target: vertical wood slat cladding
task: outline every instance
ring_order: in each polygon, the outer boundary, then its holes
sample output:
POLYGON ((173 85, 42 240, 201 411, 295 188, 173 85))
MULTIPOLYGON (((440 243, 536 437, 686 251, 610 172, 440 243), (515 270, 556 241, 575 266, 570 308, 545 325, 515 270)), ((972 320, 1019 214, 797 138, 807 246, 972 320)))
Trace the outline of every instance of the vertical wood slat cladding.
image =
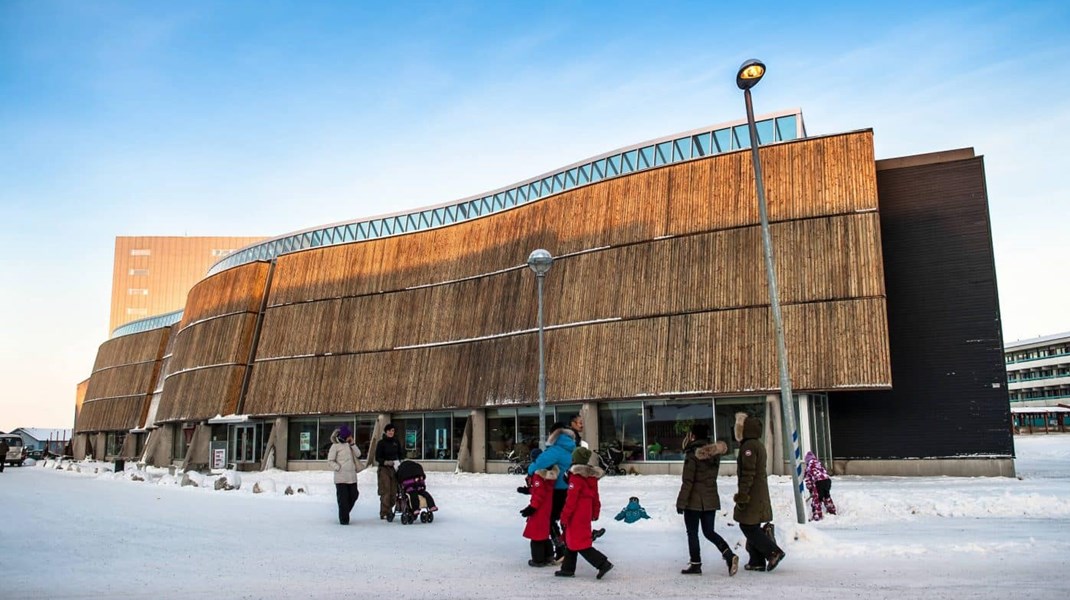
MULTIPOLYGON (((585 324, 547 332, 548 360, 561 362, 549 370, 554 401, 672 393, 734 393, 776 388, 775 359, 767 347, 771 334, 749 153, 738 152, 610 180, 489 217, 426 232, 295 253, 279 258, 245 408, 252 415, 420 409, 535 401, 535 336, 533 331, 536 299, 531 274, 521 265, 532 248, 544 246, 560 257, 546 283, 546 324, 585 324), (393 348, 451 341, 461 344, 400 349, 393 348)), ((889 386, 882 264, 871 131, 781 145, 762 149, 780 286, 798 390, 889 386)))
POLYGON ((100 400, 84 403, 78 417, 79 421, 75 429, 76 433, 91 431, 125 431, 136 427, 145 400, 144 396, 138 395, 100 400))
POLYGON ((229 269, 211 276, 201 281, 190 290, 179 331, 191 324, 210 317, 242 312, 257 312, 261 304, 270 264, 266 262, 254 262, 229 269))
POLYGON ((199 322, 183 329, 177 334, 170 367, 175 373, 192 368, 222 364, 247 363, 249 350, 256 322, 256 313, 239 313, 199 322))
POLYGON ((969 456, 1014 456, 997 287, 983 158, 925 163, 924 157, 896 162, 907 166, 879 170, 881 226, 888 286, 887 306, 893 390, 830 393, 829 408, 833 456, 842 459, 882 459, 969 456))
POLYGON ((100 346, 95 363, 95 370, 87 384, 85 397, 75 425, 76 431, 96 431, 127 430, 138 426, 142 407, 156 383, 163 352, 170 340, 171 327, 165 327, 109 340, 100 346))
POLYGON ((235 267, 206 278, 191 290, 186 310, 176 338, 167 379, 156 415, 157 422, 206 419, 219 414, 233 414, 238 405, 242 382, 250 353, 257 315, 262 304, 271 263, 259 262, 235 267))
MULTIPOLYGON (((279 257, 269 302, 270 306, 321 298, 332 298, 369 294, 479 275, 522 264, 532 249, 543 246, 559 256, 592 248, 622 245, 675 235, 757 224, 756 202, 749 153, 740 151, 657 169, 590 185, 495 215, 425 232, 308 250, 279 257)), ((866 131, 771 146, 762 148, 771 222, 876 210, 876 191, 871 132, 866 131)))
MULTIPOLYGON (((746 227, 606 249, 558 259, 546 284, 546 320, 547 326, 612 318, 630 318, 764 305, 768 299, 758 227, 746 227)), ((505 334, 532 328, 537 307, 531 273, 525 268, 443 285, 389 293, 270 307, 267 311, 257 354, 262 359, 297 355, 360 352, 505 334), (469 310, 474 298, 486 310, 469 310)), ((879 243, 879 220, 875 212, 775 224, 773 230, 782 299, 785 303, 884 296, 879 243)))
MULTIPOLYGON (((594 398, 620 398, 661 394, 713 394, 778 389, 776 362, 768 307, 599 323, 547 331, 547 397, 552 403, 594 398)), ((306 357, 258 362, 245 406, 249 414, 303 414, 421 410, 537 402, 537 336, 531 333, 477 342, 350 355, 306 357)), ((785 308, 785 332, 791 352, 793 381, 797 390, 826 389, 844 381, 856 381, 860 387, 883 387, 889 379, 887 346, 844 342, 838 330, 882 340, 887 334, 882 299, 864 299, 795 305, 785 308)))
POLYGON ((233 414, 236 409, 245 367, 231 365, 206 368, 183 372, 168 377, 157 413, 156 422, 204 420, 218 414, 224 415, 233 414))

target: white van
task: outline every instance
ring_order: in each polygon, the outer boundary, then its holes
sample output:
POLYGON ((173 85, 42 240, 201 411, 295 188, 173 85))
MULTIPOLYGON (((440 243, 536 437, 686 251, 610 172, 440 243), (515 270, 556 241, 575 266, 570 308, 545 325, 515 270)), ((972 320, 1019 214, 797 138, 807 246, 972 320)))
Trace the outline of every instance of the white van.
POLYGON ((0 436, 9 448, 5 456, 2 458, 6 463, 17 466, 21 466, 26 457, 26 448, 24 447, 22 438, 17 435, 5 434, 0 436))

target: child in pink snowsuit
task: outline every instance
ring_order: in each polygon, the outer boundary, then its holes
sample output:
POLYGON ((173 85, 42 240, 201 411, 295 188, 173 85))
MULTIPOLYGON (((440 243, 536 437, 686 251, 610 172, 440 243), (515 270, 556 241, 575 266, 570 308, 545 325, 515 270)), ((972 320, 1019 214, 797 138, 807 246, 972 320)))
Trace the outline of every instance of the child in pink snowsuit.
POLYGON ((813 452, 808 452, 805 456, 806 467, 804 473, 805 486, 810 493, 811 511, 811 521, 818 521, 823 519, 823 507, 831 515, 836 515, 836 508, 830 496, 831 480, 824 466, 813 452))

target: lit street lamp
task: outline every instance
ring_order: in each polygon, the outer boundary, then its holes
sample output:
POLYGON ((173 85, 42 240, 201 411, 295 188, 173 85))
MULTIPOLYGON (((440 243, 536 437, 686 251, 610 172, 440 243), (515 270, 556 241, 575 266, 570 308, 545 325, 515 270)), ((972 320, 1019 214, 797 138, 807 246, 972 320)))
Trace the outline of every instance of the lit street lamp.
POLYGON ((737 71, 736 84, 744 93, 753 166, 756 184, 765 265, 767 273, 770 303, 773 315, 781 396, 781 407, 784 435, 784 446, 789 455, 798 523, 805 524, 806 520, 802 496, 801 457, 800 442, 797 429, 779 298, 767 212, 767 208, 759 152, 759 146, 750 89, 760 81, 766 71, 764 63, 756 59, 751 59, 744 62, 737 71), (790 447, 787 441, 790 434, 790 447))
POLYGON ((544 340, 543 305, 543 280, 553 264, 553 256, 546 249, 536 249, 528 257, 527 264, 535 274, 537 282, 538 314, 539 378, 538 382, 539 404, 539 449, 545 449, 546 440, 545 421, 546 380, 545 371, 544 340))

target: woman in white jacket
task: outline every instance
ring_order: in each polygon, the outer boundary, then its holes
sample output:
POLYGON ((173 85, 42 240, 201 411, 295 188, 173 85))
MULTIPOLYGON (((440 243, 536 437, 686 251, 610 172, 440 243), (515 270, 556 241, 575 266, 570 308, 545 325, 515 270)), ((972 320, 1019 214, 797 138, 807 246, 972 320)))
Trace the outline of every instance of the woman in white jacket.
POLYGON ((359 496, 357 480, 357 473, 364 468, 359 460, 361 453, 354 443, 354 439, 350 429, 347 425, 343 425, 332 433, 331 438, 332 443, 328 455, 328 463, 335 472, 334 478, 339 515, 339 522, 343 525, 348 525, 350 521, 350 514, 359 496))

